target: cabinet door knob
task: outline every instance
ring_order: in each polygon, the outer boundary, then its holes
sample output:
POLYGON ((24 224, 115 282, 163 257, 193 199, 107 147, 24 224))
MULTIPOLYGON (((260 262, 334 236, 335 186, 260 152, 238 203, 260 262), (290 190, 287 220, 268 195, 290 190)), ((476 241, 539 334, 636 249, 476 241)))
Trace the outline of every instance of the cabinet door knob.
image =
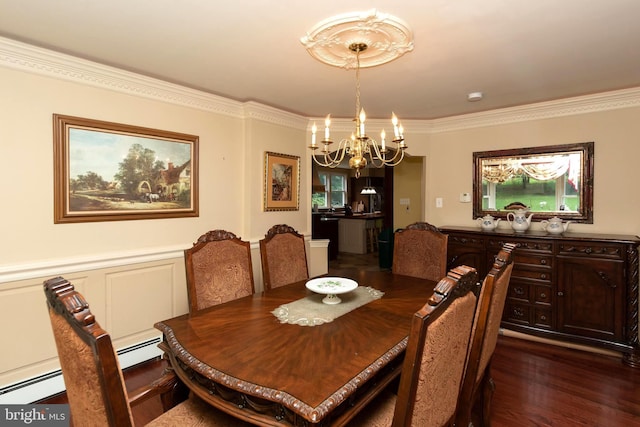
POLYGON ((546 274, 541 274, 540 277, 541 279, 545 280, 547 278, 546 274))
POLYGON ((556 294, 559 296, 563 296, 564 295, 562 291, 560 291, 556 294))
POLYGON ((540 296, 542 298, 546 298, 546 293, 541 293, 540 296))
POLYGON ((540 264, 544 265, 548 264, 547 263, 546 259, 541 259, 540 262, 540 264))

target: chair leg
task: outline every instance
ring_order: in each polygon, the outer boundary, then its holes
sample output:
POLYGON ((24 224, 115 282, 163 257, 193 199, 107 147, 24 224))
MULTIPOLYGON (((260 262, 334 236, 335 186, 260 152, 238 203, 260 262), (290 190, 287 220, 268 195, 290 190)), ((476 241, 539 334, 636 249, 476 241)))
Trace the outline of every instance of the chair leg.
POLYGON ((483 381, 481 393, 482 395, 481 399, 482 401, 481 412, 483 427, 490 427, 491 423, 490 419, 491 407, 491 403, 493 395, 495 391, 495 383, 490 375, 489 369, 486 370, 483 381))
POLYGON ((467 418, 459 416, 458 421, 465 421, 460 424, 465 424, 467 420, 470 426, 477 427, 490 427, 491 423, 491 402, 495 389, 495 384, 492 377, 490 375, 490 366, 487 367, 481 379, 472 401, 472 408, 467 418))

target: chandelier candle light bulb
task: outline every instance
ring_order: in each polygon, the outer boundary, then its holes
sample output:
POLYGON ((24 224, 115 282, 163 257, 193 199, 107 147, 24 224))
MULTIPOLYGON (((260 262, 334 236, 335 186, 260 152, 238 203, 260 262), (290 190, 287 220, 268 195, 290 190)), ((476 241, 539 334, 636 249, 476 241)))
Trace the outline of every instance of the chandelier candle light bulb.
POLYGON ((363 107, 360 112, 359 118, 360 120, 360 137, 364 137, 366 135, 365 132, 365 125, 366 115, 363 107))
POLYGON ((392 122, 394 129, 394 131, 395 139, 399 139, 399 135, 398 122, 397 115, 396 117, 395 113, 392 113, 392 122))
POLYGON ((315 121, 312 126, 312 138, 311 145, 312 147, 316 147, 316 137, 317 127, 315 123, 315 121))
POLYGON ((330 141, 330 123, 331 125, 330 115, 327 115, 326 119, 325 120, 325 141, 330 141))

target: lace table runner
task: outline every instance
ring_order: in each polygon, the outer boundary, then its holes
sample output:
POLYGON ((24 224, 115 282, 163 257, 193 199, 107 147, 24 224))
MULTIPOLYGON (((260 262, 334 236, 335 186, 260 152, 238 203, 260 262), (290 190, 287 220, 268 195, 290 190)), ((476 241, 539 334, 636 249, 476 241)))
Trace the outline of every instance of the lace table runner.
POLYGON ((321 294, 313 294, 299 300, 284 304, 271 312, 283 323, 294 324, 308 326, 314 326, 328 323, 345 314, 357 308, 382 297, 384 293, 373 288, 360 286, 353 291, 338 295, 342 302, 334 305, 324 304, 321 300, 326 296, 321 294))

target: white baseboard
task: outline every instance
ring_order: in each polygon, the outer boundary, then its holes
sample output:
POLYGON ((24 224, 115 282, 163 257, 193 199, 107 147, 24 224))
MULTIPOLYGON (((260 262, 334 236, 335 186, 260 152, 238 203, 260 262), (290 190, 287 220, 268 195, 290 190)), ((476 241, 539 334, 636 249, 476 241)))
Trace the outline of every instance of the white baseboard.
POLYGON ((539 337, 507 329, 501 328, 499 330, 499 334, 504 336, 517 338, 525 340, 543 343, 567 348, 580 350, 619 358, 622 357, 622 353, 612 350, 603 349, 585 345, 576 344, 559 340, 539 337))
MULTIPOLYGON (((30 404, 60 393, 66 390, 60 369, 42 375, 15 383, 0 389, 0 404, 30 404)), ((155 358, 161 356, 162 352, 157 345, 162 341, 160 336, 117 351, 118 356, 121 368, 124 369, 155 358)))

